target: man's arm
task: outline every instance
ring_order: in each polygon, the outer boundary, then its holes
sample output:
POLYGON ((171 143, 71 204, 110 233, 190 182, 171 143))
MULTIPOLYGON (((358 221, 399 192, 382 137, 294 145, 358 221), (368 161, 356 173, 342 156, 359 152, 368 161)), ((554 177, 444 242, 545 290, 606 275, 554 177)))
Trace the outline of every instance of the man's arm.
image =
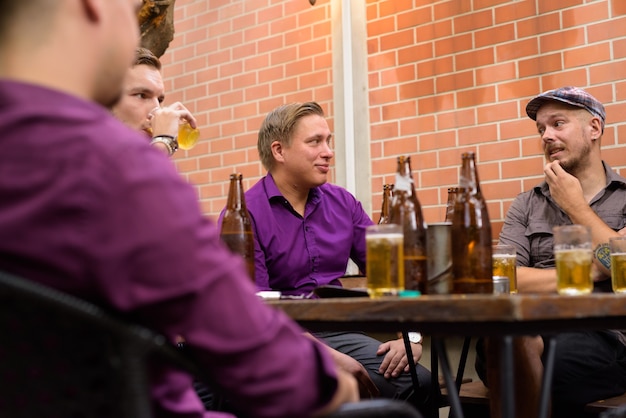
POLYGON ((517 278, 518 292, 523 293, 555 293, 557 288, 557 284, 556 269, 552 268, 547 269, 543 269, 528 267, 521 267, 517 267, 517 278))
MULTIPOLYGON (((546 164, 544 171, 546 175, 546 181, 550 188, 551 196, 559 206, 569 217, 573 223, 587 226, 591 229, 592 247, 595 250, 599 245, 608 243, 609 238, 619 236, 619 234, 609 227, 590 207, 587 200, 584 195, 580 181, 575 177, 565 171, 560 165, 558 161, 546 164)), ((610 275, 610 266, 603 262, 598 258, 594 256, 594 264, 597 270, 594 276, 595 280, 603 279, 610 275)))

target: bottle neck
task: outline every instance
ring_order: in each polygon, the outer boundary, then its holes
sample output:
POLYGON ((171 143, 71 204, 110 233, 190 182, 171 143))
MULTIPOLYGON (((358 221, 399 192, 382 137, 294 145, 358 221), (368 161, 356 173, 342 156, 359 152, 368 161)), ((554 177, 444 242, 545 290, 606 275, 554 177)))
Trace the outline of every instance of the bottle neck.
POLYGON ((414 187, 411 169, 410 163, 410 159, 399 158, 394 186, 394 191, 408 192, 408 194, 412 194, 414 187))
POLYGON ((242 178, 231 179, 227 203, 227 209, 239 211, 245 208, 245 201, 243 193, 242 178))
POLYGON ((464 190, 472 194, 476 194, 480 193, 480 190, 478 176, 476 169, 475 160, 474 155, 463 155, 462 166, 460 174, 460 182, 459 189, 464 190))
POLYGON ((384 185, 383 193, 383 197, 381 209, 381 218, 379 223, 384 221, 388 219, 390 213, 390 209, 393 192, 393 185, 384 185))

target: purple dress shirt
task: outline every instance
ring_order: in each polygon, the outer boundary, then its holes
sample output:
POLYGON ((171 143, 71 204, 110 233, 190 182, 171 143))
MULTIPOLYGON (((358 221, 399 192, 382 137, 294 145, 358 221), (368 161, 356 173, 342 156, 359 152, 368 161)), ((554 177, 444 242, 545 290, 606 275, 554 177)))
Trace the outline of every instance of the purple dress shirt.
POLYGON ((366 249, 365 236, 365 228, 373 223, 356 198, 343 188, 327 183, 315 188, 311 189, 303 217, 296 213, 279 191, 272 176, 268 174, 246 192, 246 204, 251 216, 255 241, 255 256, 256 284, 262 290, 279 290, 286 294, 296 295, 310 293, 315 287, 327 284, 340 285, 338 278, 344 275, 350 257, 355 262, 362 272, 365 272, 366 249))
MULTIPOLYGON (((324 347, 302 336, 302 330, 283 314, 264 305, 257 297, 240 258, 233 255, 221 244, 216 226, 200 213, 195 190, 181 179, 171 162, 161 152, 150 147, 142 135, 129 130, 98 105, 60 92, 32 85, 0 80, 0 256, 0 269, 43 283, 129 315, 133 319, 172 338, 182 335, 210 377, 237 406, 254 417, 291 417, 306 416, 329 401, 336 387, 334 366, 324 347)), ((206 411, 193 391, 190 375, 167 368, 155 372, 152 388, 156 416, 195 418, 225 416, 206 411)))

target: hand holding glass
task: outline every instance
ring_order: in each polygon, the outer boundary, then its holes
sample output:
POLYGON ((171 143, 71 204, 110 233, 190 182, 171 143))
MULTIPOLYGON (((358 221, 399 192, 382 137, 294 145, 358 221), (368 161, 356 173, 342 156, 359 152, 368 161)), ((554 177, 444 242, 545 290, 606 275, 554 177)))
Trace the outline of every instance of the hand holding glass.
POLYGON ((189 122, 185 120, 179 124, 179 128, 177 140, 179 148, 185 150, 191 149, 195 146, 198 141, 200 132, 198 128, 192 128, 189 122))
POLYGON ((403 233, 401 225, 391 224, 380 224, 367 227, 366 232, 366 268, 368 292, 374 297, 381 296, 396 295, 404 289, 403 233))
POLYGON ((553 228, 554 244, 554 253, 556 261, 557 279, 557 290, 559 294, 566 295, 578 295, 591 293, 593 289, 593 281, 591 275, 592 253, 591 231, 588 227, 581 225, 567 225, 553 228))

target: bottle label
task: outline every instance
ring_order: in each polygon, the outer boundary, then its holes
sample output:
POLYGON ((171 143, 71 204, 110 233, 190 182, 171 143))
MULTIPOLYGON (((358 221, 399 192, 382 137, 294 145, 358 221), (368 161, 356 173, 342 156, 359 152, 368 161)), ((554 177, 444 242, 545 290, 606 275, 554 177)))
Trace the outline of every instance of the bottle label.
POLYGON ((394 190, 409 191, 411 191, 411 185, 413 181, 412 177, 407 177, 399 175, 401 174, 396 173, 395 184, 394 186, 394 190))

